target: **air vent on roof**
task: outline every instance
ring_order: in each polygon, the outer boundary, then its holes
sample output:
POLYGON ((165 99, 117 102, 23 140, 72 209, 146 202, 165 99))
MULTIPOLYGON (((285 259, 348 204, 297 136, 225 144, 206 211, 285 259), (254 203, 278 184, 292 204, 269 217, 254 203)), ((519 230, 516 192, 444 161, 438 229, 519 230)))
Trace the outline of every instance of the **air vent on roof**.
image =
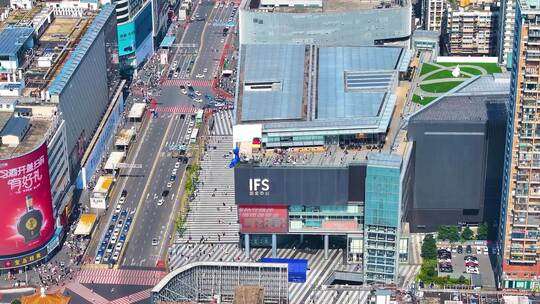
POLYGON ((375 90, 376 91, 380 90, 385 91, 393 84, 395 71, 344 71, 345 87, 345 91, 362 91, 367 90, 371 91, 375 90))
POLYGON ((275 82, 255 82, 245 83, 244 86, 244 91, 277 91, 281 90, 281 82, 277 81, 275 82))

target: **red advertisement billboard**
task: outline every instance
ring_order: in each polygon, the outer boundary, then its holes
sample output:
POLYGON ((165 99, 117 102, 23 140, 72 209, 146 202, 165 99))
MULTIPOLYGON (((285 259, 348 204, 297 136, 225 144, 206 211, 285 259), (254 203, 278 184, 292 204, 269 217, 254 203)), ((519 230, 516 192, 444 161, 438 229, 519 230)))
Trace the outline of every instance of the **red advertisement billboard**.
POLYGON ((337 231, 354 231, 359 229, 358 224, 356 221, 352 220, 334 220, 332 221, 323 221, 322 224, 322 228, 326 230, 337 231))
POLYGON ((279 206, 273 205, 269 206, 253 205, 241 205, 239 208, 239 213, 240 231, 243 233, 284 233, 288 232, 288 214, 287 205, 279 206))
POLYGON ((33 250, 43 245, 50 240, 54 233, 54 221, 52 207, 51 189, 49 177, 47 149, 45 142, 39 148, 25 155, 10 159, 0 161, 0 208, 2 212, 2 218, 0 222, 0 256, 16 255, 33 250))

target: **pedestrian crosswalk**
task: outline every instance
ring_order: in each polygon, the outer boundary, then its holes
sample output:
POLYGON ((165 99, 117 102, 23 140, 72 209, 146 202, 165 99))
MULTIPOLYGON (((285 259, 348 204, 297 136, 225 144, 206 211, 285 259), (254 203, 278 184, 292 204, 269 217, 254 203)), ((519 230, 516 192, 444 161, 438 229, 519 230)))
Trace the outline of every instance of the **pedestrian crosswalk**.
POLYGON ((162 86, 186 86, 190 84, 194 87, 209 87, 213 84, 211 80, 204 80, 196 79, 198 80, 180 79, 168 79, 164 81, 163 80, 162 86))
POLYGON ((155 110, 160 113, 178 113, 189 114, 193 114, 197 112, 198 108, 197 108, 190 106, 156 106, 155 110))
POLYGON ((417 275, 421 267, 421 265, 412 265, 400 264, 399 267, 400 286, 401 286, 405 288, 415 281, 417 275))
POLYGON ((152 286, 156 284, 167 274, 163 271, 151 270, 143 270, 121 269, 82 269, 79 273, 74 282, 82 283, 105 284, 135 285, 145 285, 152 286))
POLYGON ((111 302, 80 283, 76 282, 69 282, 65 287, 65 288, 78 295, 85 299, 89 300, 92 303, 101 304, 105 304, 111 302))
POLYGON ((220 111, 214 112, 214 122, 213 129, 211 135, 221 136, 227 135, 231 136, 232 134, 232 110, 222 110, 224 111, 220 111))
POLYGON ((143 300, 150 298, 150 295, 151 289, 146 289, 130 295, 117 299, 109 303, 112 304, 127 304, 136 303, 143 300))
POLYGON ((418 265, 422 264, 421 252, 421 248, 424 236, 424 234, 418 234, 414 233, 416 234, 411 234, 410 241, 409 249, 410 254, 409 259, 409 264, 418 265))
POLYGON ((180 235, 176 235, 175 241, 178 243, 183 243, 187 241, 195 241, 206 240, 206 242, 223 243, 239 243, 239 227, 237 213, 237 208, 234 201, 234 186, 233 181, 234 175, 234 171, 228 167, 231 158, 232 136, 211 136, 206 145, 205 151, 199 168, 201 168, 194 197, 190 203, 184 232, 180 235))

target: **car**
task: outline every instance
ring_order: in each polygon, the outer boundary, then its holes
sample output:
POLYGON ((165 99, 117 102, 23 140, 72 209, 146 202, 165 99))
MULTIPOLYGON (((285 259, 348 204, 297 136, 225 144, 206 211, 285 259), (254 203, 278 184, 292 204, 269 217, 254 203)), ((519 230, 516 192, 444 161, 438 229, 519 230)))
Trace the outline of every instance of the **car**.
POLYGON ((207 73, 208 71, 207 67, 206 69, 205 67, 203 70, 203 73, 207 73))
POLYGON ((101 242, 101 246, 104 247, 106 247, 108 242, 104 240, 106 239, 104 238, 105 239, 101 242))
POLYGON ((126 236, 125 234, 121 234, 119 238, 118 239, 119 242, 125 242, 126 236))
POLYGON ((173 66, 174 64, 176 66, 178 63, 177 59, 176 61, 175 59, 173 62, 173 66))
POLYGON ((127 190, 122 190, 121 195, 121 197, 126 197, 127 195, 127 190))
POLYGON ((120 231, 120 228, 118 227, 116 227, 113 232, 112 235, 113 236, 118 236, 120 231))
POLYGON ((192 88, 192 86, 191 82, 186 82, 186 86, 189 88, 192 88))
POLYGON ((163 197, 162 197, 158 200, 157 204, 158 206, 162 206, 164 203, 165 198, 163 197))
POLYGON ((194 101, 198 103, 202 103, 203 102, 202 98, 195 98, 194 101))
POLYGON ((119 201, 118 202, 119 204, 123 204, 125 201, 125 197, 120 197, 119 201))
POLYGON ((170 181, 166 183, 168 184, 167 185, 166 184, 167 188, 171 188, 173 184, 174 183, 170 181))
POLYGON ((128 224, 124 225, 123 230, 122 231, 126 233, 130 230, 129 229, 130 225, 126 225, 128 224))
POLYGON ((127 214, 127 210, 123 210, 120 214, 121 217, 125 217, 127 214))
POLYGON ((485 246, 484 245, 483 250, 484 255, 488 255, 489 253, 488 248, 489 247, 485 246))
POLYGON ((123 245, 123 244, 122 242, 118 242, 115 247, 116 252, 117 251, 120 251, 123 245))
POLYGON ((174 166, 175 169, 178 169, 180 167, 181 163, 178 161, 177 161, 174 166))
POLYGON ((113 244, 109 244, 106 249, 107 254, 108 253, 111 253, 113 250, 114 246, 113 244))
POLYGON ((481 246, 477 246, 476 249, 476 251, 477 255, 483 254, 482 253, 482 247, 481 246))
POLYGON ((470 255, 466 255, 464 258, 464 260, 470 260, 477 261, 478 259, 477 257, 470 255))
POLYGON ((122 227, 124 222, 121 220, 119 222, 118 220, 117 227, 117 228, 121 228, 122 227))
POLYGON ((117 239, 117 236, 113 235, 111 238, 110 243, 112 244, 116 243, 117 239))
MULTIPOLYGON (((172 171, 172 175, 177 175, 177 170, 175 167, 172 171)), ((190 133, 189 131, 188 133, 190 133)))
POLYGON ((174 76, 174 78, 178 78, 179 77, 179 73, 178 72, 174 72, 173 78, 174 76))
POLYGON ((115 211, 115 213, 119 213, 121 210, 121 206, 119 205, 117 205, 115 211))
POLYGON ((152 241, 152 246, 157 246, 158 244, 158 239, 157 238, 153 238, 152 241))
POLYGON ((97 255, 95 259, 95 264, 100 264, 102 257, 101 255, 97 255))
POLYGON ((194 126, 194 121, 190 121, 188 125, 190 129, 191 128, 194 126))
POLYGON ((108 233, 109 235, 113 232, 114 228, 114 224, 113 224, 109 226, 107 231, 107 235, 108 233))
POLYGON ((220 42, 220 43, 224 43, 225 41, 225 39, 221 39, 220 42))
POLYGON ((131 216, 127 218, 126 221, 126 225, 130 225, 132 222, 132 217, 131 216))
POLYGON ((472 253, 472 249, 471 245, 467 245, 466 248, 466 252, 467 254, 471 254, 472 253))
POLYGON ((201 96, 202 95, 200 91, 196 91, 194 92, 196 96, 201 96))
POLYGON ((176 177, 176 175, 171 175, 169 181, 171 182, 175 181, 176 177))
POLYGON ((203 74, 198 74, 194 77, 199 78, 203 78, 206 76, 203 74))
POLYGON ((460 244, 457 248, 457 252, 458 254, 462 254, 463 252, 463 248, 460 244))
POLYGON ((187 90, 185 89, 181 89, 181 93, 185 95, 187 94, 187 90))
POLYGON ((103 242, 108 243, 110 240, 111 236, 110 234, 106 234, 103 240, 103 242))
POLYGON ((112 256, 112 260, 114 260, 114 261, 118 260, 120 252, 119 254, 119 251, 115 251, 112 256))

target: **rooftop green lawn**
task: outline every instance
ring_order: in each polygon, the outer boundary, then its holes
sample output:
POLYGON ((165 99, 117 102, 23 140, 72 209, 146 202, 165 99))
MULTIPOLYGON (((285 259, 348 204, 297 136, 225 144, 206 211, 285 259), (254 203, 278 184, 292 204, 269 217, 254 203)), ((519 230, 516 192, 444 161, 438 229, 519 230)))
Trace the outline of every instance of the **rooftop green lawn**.
POLYGON ((430 103, 438 97, 425 97, 421 98, 420 96, 415 94, 414 96, 413 94, 412 101, 414 102, 422 105, 426 105, 430 103))
POLYGON ((441 68, 438 67, 433 65, 432 65, 428 63, 423 63, 422 66, 420 76, 424 75, 430 72, 435 71, 441 68))
POLYGON ((436 83, 420 85, 421 89, 427 92, 434 93, 443 93, 447 92, 456 87, 464 81, 448 81, 446 82, 436 83))
MULTIPOLYGON (((450 79, 454 78, 452 74, 452 71, 448 70, 442 70, 432 74, 423 80, 425 81, 427 80, 444 79, 448 78, 450 79)), ((463 78, 467 78, 470 76, 463 74, 461 74, 460 77, 463 78)))
POLYGON ((444 65, 442 66, 452 67, 458 65, 459 65, 461 69, 465 68, 468 66, 474 67, 475 66, 485 69, 489 74, 497 73, 501 73, 501 68, 495 63, 477 63, 455 62, 457 63, 451 62, 439 62, 436 64, 444 65))
POLYGON ((475 68, 469 67, 460 67, 460 69, 463 73, 464 72, 474 75, 482 75, 482 71, 479 70, 475 68))

